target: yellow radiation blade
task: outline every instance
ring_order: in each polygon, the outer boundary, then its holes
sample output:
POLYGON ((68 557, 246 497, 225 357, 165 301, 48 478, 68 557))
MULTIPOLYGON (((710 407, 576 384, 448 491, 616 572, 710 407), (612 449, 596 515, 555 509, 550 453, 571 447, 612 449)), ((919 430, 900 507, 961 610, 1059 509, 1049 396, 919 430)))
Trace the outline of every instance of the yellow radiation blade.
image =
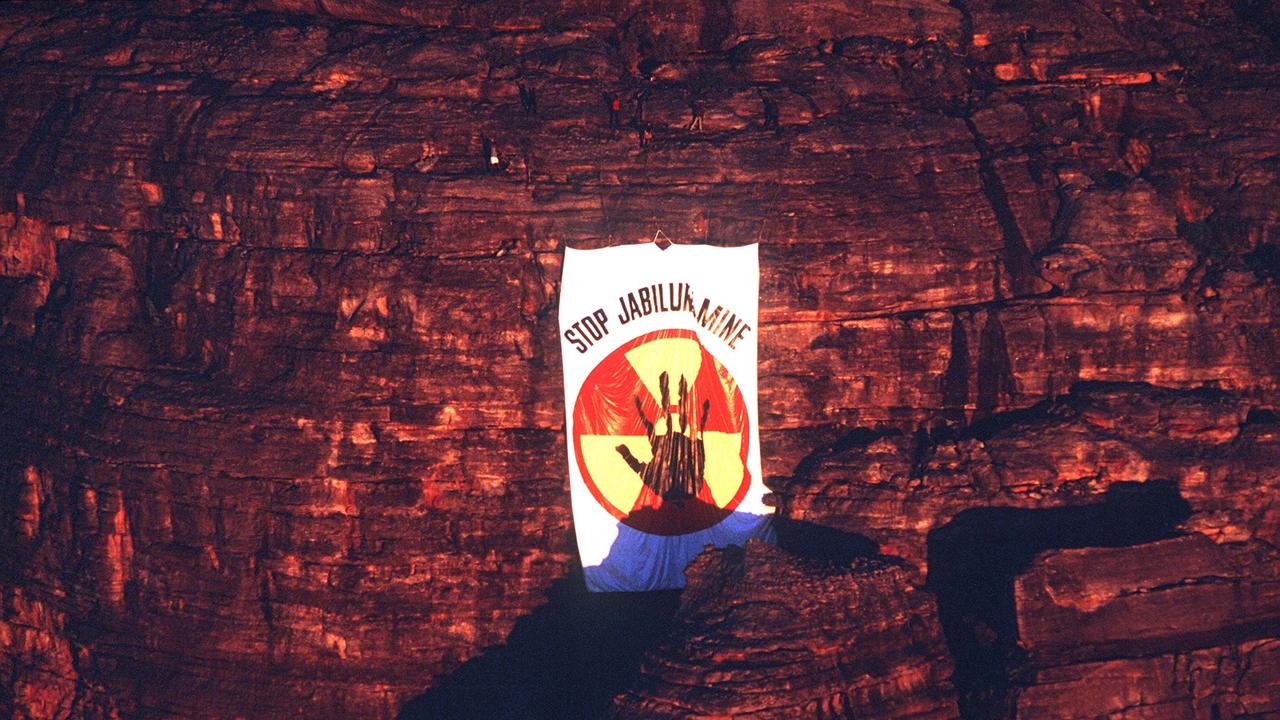
POLYGON ((733 433, 709 431, 702 434, 706 459, 705 463, 704 478, 717 506, 723 507, 733 498, 743 481, 744 468, 740 454, 741 448, 741 433, 733 433))
POLYGON ((630 512, 639 497, 643 484, 641 478, 628 465, 616 449, 617 445, 624 443, 638 461, 649 462, 653 457, 646 436, 604 435, 581 435, 579 440, 583 458, 588 474, 601 494, 616 508, 624 513, 630 512))
POLYGON ((627 352, 626 357, 642 382, 655 400, 660 402, 661 397, 659 379, 662 372, 668 372, 670 401, 673 405, 679 401, 678 390, 681 375, 692 387, 700 369, 702 358, 701 346, 691 338, 663 338, 646 343, 627 352))

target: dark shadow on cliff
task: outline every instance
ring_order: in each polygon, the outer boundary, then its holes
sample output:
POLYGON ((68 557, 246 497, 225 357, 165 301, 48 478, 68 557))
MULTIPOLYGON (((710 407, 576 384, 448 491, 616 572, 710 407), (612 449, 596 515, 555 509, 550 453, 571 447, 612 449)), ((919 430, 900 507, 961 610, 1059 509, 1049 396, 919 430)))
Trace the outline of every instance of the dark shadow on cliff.
MULTIPOLYGON (((504 644, 490 648, 441 679, 427 692, 409 701, 401 710, 397 720, 447 719, 452 720, 594 720, 607 714, 612 698, 625 689, 638 674, 641 657, 669 632, 679 601, 681 590, 662 590, 643 592, 587 592, 581 564, 576 558, 568 575, 555 582, 547 592, 547 602, 518 621, 504 644)), ((615 554, 632 551, 625 542, 615 542, 603 564, 615 559, 615 554)), ((642 525, 654 511, 642 509, 633 514, 642 525)))
POLYGON ((604 715, 611 700, 636 674, 641 656, 666 632, 678 603, 679 590, 638 593, 587 593, 580 566, 573 568, 569 575, 555 582, 547 592, 548 602, 519 620, 504 644, 491 648, 442 678, 427 692, 409 701, 400 711, 398 720, 456 719, 513 720, 576 718, 597 718, 604 715))
POLYGON ((946 638, 956 662, 955 683, 959 692, 962 716, 968 720, 1013 718, 1011 689, 1015 685, 1021 660, 1018 648, 1013 585, 1016 576, 1027 569, 1037 554, 1051 549, 1129 546, 1175 536, 1177 525, 1190 515, 1190 508, 1172 482, 1154 481, 1145 483, 1117 483, 1110 486, 1100 502, 1088 505, 1039 509, 992 507, 968 509, 928 535, 928 586, 937 596, 940 617, 946 638))
MULTIPOLYGON (((681 590, 588 593, 581 566, 576 559, 568 575, 555 582, 547 591, 547 602, 517 621, 505 643, 489 648, 448 675, 438 678, 431 689, 406 703, 398 715, 399 720, 453 719, 466 720, 594 719, 606 716, 613 697, 627 688, 637 677, 642 656, 669 633, 680 599, 681 590)), ((804 557, 848 564, 853 558, 876 553, 877 546, 866 538, 805 522, 773 519, 780 546, 804 557)), ((624 542, 613 545, 607 563, 618 553, 630 551, 624 542)))
POLYGON ((809 522, 780 517, 774 517, 773 524, 779 547, 799 557, 843 567, 848 565, 858 558, 881 556, 878 544, 864 536, 809 522))

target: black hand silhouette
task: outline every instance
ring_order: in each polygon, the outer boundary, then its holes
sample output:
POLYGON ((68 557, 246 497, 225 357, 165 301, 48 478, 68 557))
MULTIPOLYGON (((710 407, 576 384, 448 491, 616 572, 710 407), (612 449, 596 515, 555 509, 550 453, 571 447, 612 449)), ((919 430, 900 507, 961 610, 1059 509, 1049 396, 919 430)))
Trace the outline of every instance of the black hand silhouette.
POLYGON ((696 429, 689 430, 689 418, 692 402, 686 380, 682 374, 679 385, 679 431, 673 427, 669 410, 670 398, 668 373, 664 372, 659 376, 661 400, 657 417, 652 422, 645 416, 639 395, 635 399, 636 409, 645 427, 653 458, 649 463, 640 462, 624 444, 618 444, 615 449, 650 490, 665 500, 680 500, 696 496, 704 486, 705 453, 702 435, 710 409, 710 400, 703 401, 701 419, 696 429), (656 435, 655 424, 665 417, 667 421, 664 434, 656 435))

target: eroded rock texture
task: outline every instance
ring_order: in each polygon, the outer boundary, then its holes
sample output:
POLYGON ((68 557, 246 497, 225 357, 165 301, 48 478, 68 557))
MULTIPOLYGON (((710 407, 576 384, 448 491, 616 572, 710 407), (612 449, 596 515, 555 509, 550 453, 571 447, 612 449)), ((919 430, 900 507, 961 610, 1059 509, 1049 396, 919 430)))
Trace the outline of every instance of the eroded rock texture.
POLYGON ((1018 703, 1052 717, 1097 676, 1131 689, 1151 665, 1188 688, 1199 665, 1231 657, 1247 692, 1265 696, 1274 649, 1253 632, 1183 654, 1040 671, 1036 685, 1006 674, 1019 666, 1012 578, 1023 570, 966 560, 974 532, 1032 548, 1137 545, 1192 531, 1220 543, 1276 543, 1274 409, 1280 365, 1275 3, 925 0, 397 3, 393 0, 187 0, 113 5, 0 5, 0 433, 3 455, 0 536, 0 708, 29 717, 387 717, 509 635, 572 565, 555 309, 561 248, 650 239, 658 229, 678 241, 761 242, 761 402, 765 469, 788 516, 859 533, 929 574, 965 690, 989 706, 1018 703), (1165 388, 1085 389, 1043 406, 1078 382, 1145 382, 1165 388), (968 601, 996 606, 994 617, 967 617, 968 601), (1152 518, 1115 531, 1112 521, 1146 513, 1152 518), (1048 515, 1000 515, 991 504, 1048 515), (940 580, 933 553, 951 556, 940 580), (1058 540, 1083 518, 1080 538, 1058 540))
POLYGON ((941 617, 957 662, 957 680, 966 714, 972 717, 1252 717, 1274 712, 1267 693, 1280 679, 1272 648, 1280 639, 1280 519, 1275 502, 1280 486, 1280 424, 1270 412, 1249 412, 1236 396, 1213 390, 1175 391, 1140 385, 1090 384, 1025 410, 997 414, 962 430, 868 432, 818 456, 795 478, 776 482, 780 512, 790 518, 855 533, 914 564, 937 595, 941 617), (1156 656, 1173 674, 1157 696, 1141 688, 1156 656), (1180 663, 1223 664, 1237 662, 1237 667, 1211 682, 1180 663), (1261 689, 1247 693, 1231 688, 1251 685, 1261 689))
POLYGON ((1270 717, 1280 712, 1280 558, 1273 545, 1259 542, 1218 545, 1200 534, 1130 547, 1055 551, 1042 557, 1015 583, 1019 639, 1033 671, 1028 687, 1019 692, 1017 718, 1137 718, 1270 717))
POLYGON ((651 652, 643 664, 641 681, 615 701, 614 716, 625 718, 748 717, 771 718, 820 717, 909 718, 955 718, 958 712, 949 683, 951 667, 931 596, 912 587, 904 570, 876 560, 863 560, 844 567, 801 559, 783 550, 752 541, 747 547, 704 553, 687 570, 688 582, 675 620, 674 641, 651 652))

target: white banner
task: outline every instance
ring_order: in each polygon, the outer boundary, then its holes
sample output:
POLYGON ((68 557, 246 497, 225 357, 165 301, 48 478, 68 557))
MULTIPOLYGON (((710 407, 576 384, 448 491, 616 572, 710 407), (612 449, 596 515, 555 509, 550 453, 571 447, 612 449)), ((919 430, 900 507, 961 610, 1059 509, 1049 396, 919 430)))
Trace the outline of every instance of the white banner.
POLYGON ((674 244, 664 250, 652 242, 604 249, 565 251, 559 310, 563 359, 571 497, 578 545, 589 591, 636 591, 684 587, 684 567, 707 545, 743 544, 750 538, 771 539, 770 510, 762 503, 757 403, 758 245, 730 248, 674 244))

